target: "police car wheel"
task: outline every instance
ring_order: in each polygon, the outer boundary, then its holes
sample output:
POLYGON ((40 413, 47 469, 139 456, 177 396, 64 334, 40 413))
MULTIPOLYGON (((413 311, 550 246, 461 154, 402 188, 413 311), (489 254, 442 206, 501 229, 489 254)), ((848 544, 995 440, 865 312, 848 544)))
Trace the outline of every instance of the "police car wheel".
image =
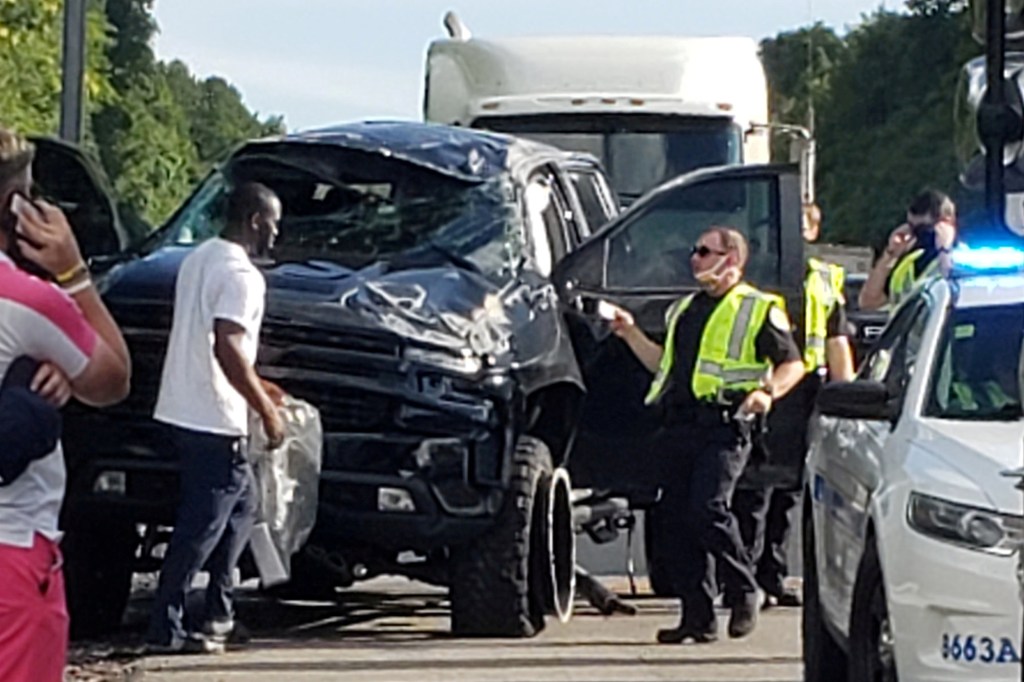
POLYGON ((494 525, 479 538, 465 546, 452 548, 450 574, 451 627, 454 634, 468 636, 531 637, 543 630, 546 606, 536 571, 536 561, 531 559, 531 549, 537 545, 531 534, 535 531, 536 505, 541 503, 542 490, 552 476, 552 459, 547 445, 536 438, 522 436, 517 443, 510 486, 494 525))
POLYGON ((867 545, 860 565, 854 590, 850 628, 850 682, 898 682, 894 649, 894 639, 888 612, 882 572, 875 544, 872 539, 867 545))
POLYGON ((820 597, 815 554, 815 536, 812 517, 809 508, 804 511, 803 532, 803 552, 804 604, 802 618, 802 639, 805 682, 846 682, 846 677, 847 657, 826 627, 821 609, 820 597))

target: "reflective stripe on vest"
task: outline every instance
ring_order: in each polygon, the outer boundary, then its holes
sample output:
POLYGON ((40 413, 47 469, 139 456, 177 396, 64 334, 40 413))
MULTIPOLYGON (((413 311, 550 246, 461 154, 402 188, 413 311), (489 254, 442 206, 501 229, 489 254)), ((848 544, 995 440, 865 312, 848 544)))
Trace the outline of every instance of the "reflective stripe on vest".
MULTIPOLYGON (((746 284, 741 283, 732 288, 716 305, 704 327, 692 378, 692 390, 697 399, 709 399, 717 396, 721 390, 749 390, 757 387, 770 368, 770 363, 757 360, 755 340, 766 319, 771 305, 778 305, 784 312, 784 304, 781 298, 763 293, 746 284)), ((695 298, 692 294, 679 300, 670 307, 667 314, 667 334, 660 363, 645 400, 648 405, 657 402, 666 392, 676 358, 675 338, 678 321, 695 298)))
POLYGON ((914 291, 916 287, 935 275, 938 270, 938 258, 933 259, 924 269, 920 275, 915 275, 915 262, 925 254, 924 250, 917 249, 902 257, 893 269, 889 282, 889 303, 887 307, 894 308, 914 291))
POLYGON ((803 356, 806 372, 812 372, 826 365, 826 342, 828 334, 827 323, 836 306, 844 302, 843 289, 845 274, 840 266, 830 264, 811 258, 808 262, 808 269, 804 287, 805 295, 804 305, 805 309, 805 344, 803 356))

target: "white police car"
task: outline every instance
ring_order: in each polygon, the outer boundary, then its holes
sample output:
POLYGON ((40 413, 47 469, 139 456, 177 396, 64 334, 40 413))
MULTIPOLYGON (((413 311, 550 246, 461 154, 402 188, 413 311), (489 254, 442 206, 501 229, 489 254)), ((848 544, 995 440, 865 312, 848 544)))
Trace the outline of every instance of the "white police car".
POLYGON ((932 281, 901 306, 864 361, 855 381, 826 386, 819 397, 819 414, 813 421, 803 510, 805 603, 803 628, 806 682, 849 680, 958 681, 1021 680, 1022 588, 1017 576, 1020 546, 1024 538, 1024 495, 1008 472, 1024 463, 1024 432, 1020 383, 1024 337, 1024 254, 1005 247, 956 252, 956 273, 952 279, 932 281), (988 263, 988 272, 971 271, 971 263, 988 263))

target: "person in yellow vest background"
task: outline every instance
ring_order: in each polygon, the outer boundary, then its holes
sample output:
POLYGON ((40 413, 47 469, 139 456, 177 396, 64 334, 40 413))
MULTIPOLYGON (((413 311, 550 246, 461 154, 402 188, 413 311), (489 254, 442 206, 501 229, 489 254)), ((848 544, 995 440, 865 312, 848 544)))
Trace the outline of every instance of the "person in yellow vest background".
POLYGON ((952 200, 940 191, 929 189, 916 196, 908 208, 906 222, 895 229, 890 235, 886 248, 876 262, 859 295, 859 306, 866 311, 887 307, 894 308, 924 280, 935 275, 948 274, 951 268, 950 252, 956 242, 956 209, 952 200))
MULTIPOLYGON (((807 450, 807 429, 817 393, 824 380, 847 381, 853 378, 854 370, 843 291, 845 274, 841 267, 809 257, 805 278, 803 316, 798 318, 796 337, 803 350, 805 375, 797 386, 778 405, 769 422, 769 448, 773 461, 795 465, 804 461, 807 450)), ((787 557, 790 526, 789 512, 798 504, 801 487, 799 481, 793 486, 767 487, 741 484, 734 497, 734 507, 744 541, 754 563, 757 582, 766 595, 765 604, 796 607, 801 605, 800 593, 783 582, 788 575, 787 557)), ((815 242, 820 234, 821 211, 814 203, 804 205, 803 236, 806 242, 815 242)))
POLYGON ((756 626, 759 605, 753 569, 732 510, 732 495, 750 455, 752 418, 767 414, 774 402, 795 386, 805 373, 782 298, 764 293, 743 282, 749 247, 742 234, 728 227, 712 227, 700 236, 690 255, 691 271, 702 289, 675 302, 668 309, 666 338, 663 346, 650 339, 635 323, 631 313, 616 307, 610 326, 654 376, 646 402, 660 407, 664 416, 665 441, 677 449, 662 460, 661 495, 651 533, 665 564, 672 593, 682 600, 682 616, 679 626, 657 632, 659 643, 710 642, 717 640, 718 630, 713 604, 718 592, 716 564, 732 606, 727 632, 732 638, 747 636, 756 626))

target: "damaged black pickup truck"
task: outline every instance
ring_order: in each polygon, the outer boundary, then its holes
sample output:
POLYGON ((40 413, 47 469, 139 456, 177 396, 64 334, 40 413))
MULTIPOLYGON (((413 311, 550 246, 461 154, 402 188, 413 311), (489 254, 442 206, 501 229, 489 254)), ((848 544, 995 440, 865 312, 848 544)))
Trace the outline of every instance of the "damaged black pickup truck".
POLYGON ((70 602, 79 634, 118 626, 134 571, 154 570, 175 509, 177 480, 162 427, 151 419, 165 350, 177 269, 191 247, 221 231, 225 189, 233 182, 255 179, 275 189, 285 205, 280 237, 270 258, 261 264, 269 285, 258 372, 320 409, 325 435, 317 525, 304 551, 294 559, 293 590, 330 589, 383 573, 403 574, 449 585, 454 632, 527 637, 542 629, 546 612, 567 617, 572 605, 574 553, 571 492, 565 465, 585 393, 570 334, 549 276, 554 265, 618 211, 602 169, 593 159, 505 136, 423 124, 379 122, 356 124, 247 143, 205 181, 166 225, 102 278, 99 288, 130 345, 135 368, 131 395, 124 404, 102 412, 78 407, 65 418, 69 479, 64 517, 70 602))

